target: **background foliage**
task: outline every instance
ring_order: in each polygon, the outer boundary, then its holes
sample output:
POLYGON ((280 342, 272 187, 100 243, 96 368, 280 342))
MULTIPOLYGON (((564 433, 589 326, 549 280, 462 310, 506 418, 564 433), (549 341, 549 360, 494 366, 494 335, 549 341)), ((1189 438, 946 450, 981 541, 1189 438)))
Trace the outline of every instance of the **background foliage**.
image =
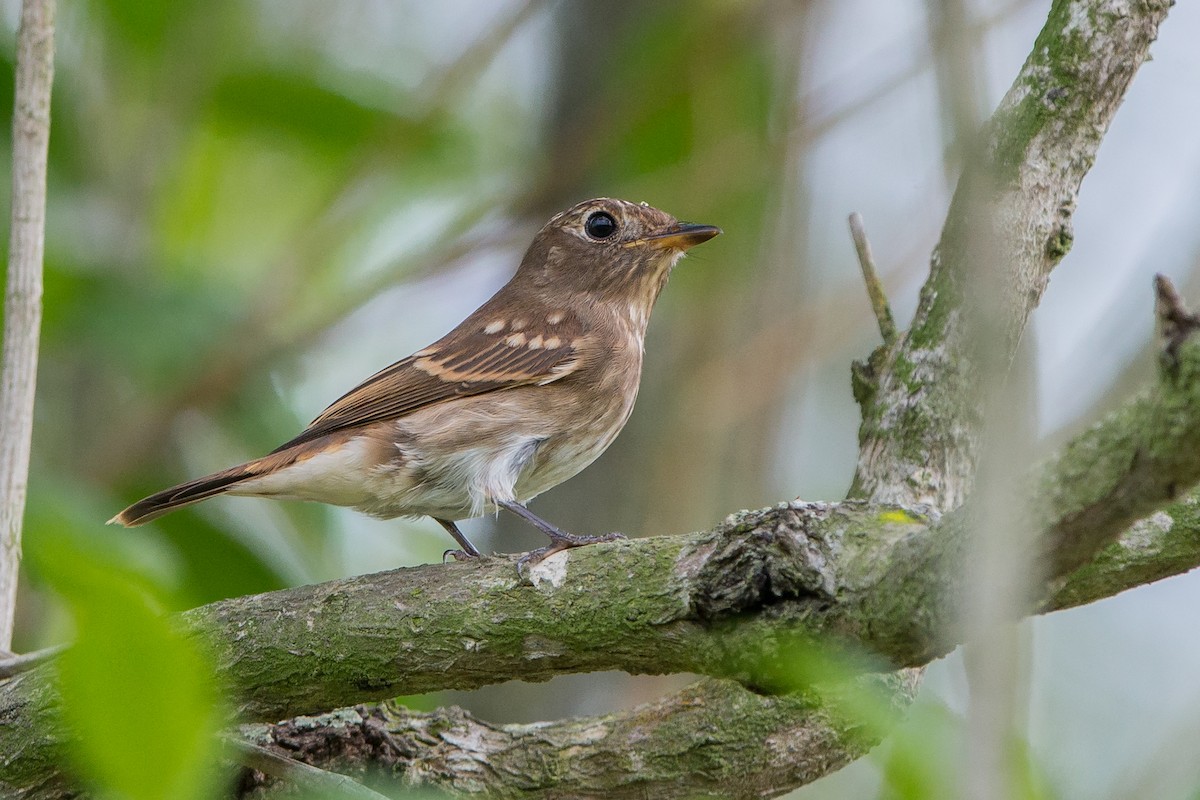
MULTIPOLYGON (((212 747, 204 736, 138 737, 129 709, 147 709, 199 733, 217 724, 203 658, 163 623, 158 610, 439 558, 448 541, 433 522, 373 521, 339 509, 241 499, 217 500, 130 532, 103 528, 102 521, 145 492, 271 450, 357 380, 439 336, 504 282, 531 235, 553 211, 592 195, 626 196, 727 231, 684 262, 655 312, 639 406, 625 434, 592 469, 537 501, 536 509, 573 531, 657 534, 707 527, 730 511, 793 497, 840 498, 851 475, 857 422, 846 366, 874 346, 875 331, 843 221, 850 210, 863 211, 899 318, 908 317, 957 172, 922 2, 488 2, 317 2, 313 0, 91 0, 62 4, 53 116, 45 316, 17 649, 28 650, 73 638, 81 644, 62 668, 68 719, 83 735, 75 769, 97 785, 129 797, 180 796, 145 778, 137 762, 200 788, 212 747), (128 726, 130 744, 105 751, 105 735, 128 726)), ((1048 445, 1116 401, 1147 373, 1151 271, 1167 272, 1197 298, 1197 141, 1200 11, 1186 3, 1175 10, 1084 186, 1074 249, 1057 273, 1035 322, 1040 431, 1048 445)), ((1194 796, 1197 641, 1189 611, 1200 598, 1194 574, 1073 612, 1027 623, 1029 796, 1194 796)), ((799 793, 803 796, 925 797, 953 783, 955 733, 965 688, 954 657, 936 667, 913 719, 873 758, 799 793)), ((601 674, 412 700, 423 705, 456 701, 496 721, 539 719, 629 705, 660 693, 670 681, 601 674)), ((970 36, 986 55, 988 103, 996 101, 1029 49, 1047 2, 974 3, 970 36)), ((529 548, 537 537, 503 519, 467 526, 485 549, 529 548)), ((8 1, 0 89, 0 107, 10 109, 16 2, 8 1)))

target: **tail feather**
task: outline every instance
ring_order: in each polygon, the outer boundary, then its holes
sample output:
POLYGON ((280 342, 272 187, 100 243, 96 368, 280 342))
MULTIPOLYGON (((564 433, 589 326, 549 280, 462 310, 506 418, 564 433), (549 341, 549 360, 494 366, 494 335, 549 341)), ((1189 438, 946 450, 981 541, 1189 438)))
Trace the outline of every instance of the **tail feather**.
POLYGON ((195 479, 153 494, 133 504, 110 519, 108 523, 131 527, 146 523, 174 510, 226 492, 242 481, 261 475, 262 471, 258 462, 249 462, 210 475, 195 479))
POLYGON ((354 436, 353 431, 285 447, 263 457, 160 491, 141 500, 125 509, 109 520, 107 524, 117 524, 130 527, 146 523, 174 510, 235 489, 239 484, 250 479, 269 475, 322 452, 331 447, 336 448, 354 436))

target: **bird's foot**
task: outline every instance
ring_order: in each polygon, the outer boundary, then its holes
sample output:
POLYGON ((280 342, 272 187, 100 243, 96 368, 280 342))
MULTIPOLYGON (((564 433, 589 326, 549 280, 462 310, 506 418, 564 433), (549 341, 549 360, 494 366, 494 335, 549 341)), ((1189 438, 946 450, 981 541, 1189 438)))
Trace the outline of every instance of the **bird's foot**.
POLYGON ((627 538, 623 533, 615 532, 596 536, 571 534, 564 531, 558 531, 556 535, 551 535, 551 544, 528 552, 519 558, 517 562, 517 571, 522 579, 526 578, 525 569, 536 565, 551 555, 569 549, 599 543, 622 540, 627 538))
POLYGON ((600 535, 576 535, 561 530, 556 536, 552 536, 551 552, 598 543, 615 541, 627 538, 624 534, 616 532, 600 535))
POLYGON ((471 553, 461 549, 452 549, 445 550, 442 556, 443 565, 450 559, 457 562, 462 561, 473 561, 482 557, 480 553, 471 553))

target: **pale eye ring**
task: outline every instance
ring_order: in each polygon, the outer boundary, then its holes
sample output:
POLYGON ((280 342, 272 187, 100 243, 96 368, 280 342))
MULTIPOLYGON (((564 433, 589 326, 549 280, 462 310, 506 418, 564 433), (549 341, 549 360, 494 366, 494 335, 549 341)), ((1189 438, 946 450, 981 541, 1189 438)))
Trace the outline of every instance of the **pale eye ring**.
POLYGON ((607 212, 599 211, 590 215, 585 222, 584 228, 587 234, 594 239, 601 240, 609 238, 615 234, 618 228, 617 223, 613 216, 607 212))

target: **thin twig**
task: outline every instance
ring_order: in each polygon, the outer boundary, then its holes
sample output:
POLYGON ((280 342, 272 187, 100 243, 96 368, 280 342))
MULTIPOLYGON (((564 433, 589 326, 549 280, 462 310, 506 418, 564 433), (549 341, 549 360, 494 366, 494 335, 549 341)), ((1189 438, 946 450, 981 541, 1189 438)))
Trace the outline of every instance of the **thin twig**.
MULTIPOLYGON (((921 50, 905 63, 906 56, 899 45, 892 45, 878 50, 853 67, 854 75, 870 74, 870 66, 879 64, 902 65, 865 93, 846 102, 846 86, 853 76, 848 74, 838 74, 824 84, 808 91, 796 105, 796 109, 809 109, 814 116, 804 118, 793 134, 806 144, 818 140, 843 123, 886 98, 909 82, 925 74, 933 65, 933 53, 928 49, 921 50)), ((977 39, 995 27, 1007 22, 1033 4, 1030 0, 1014 0, 1001 8, 971 22, 966 33, 977 39)))
POLYGON ((277 753, 263 746, 229 735, 223 737, 226 743, 237 752, 238 758, 244 765, 275 778, 289 782, 303 789, 310 789, 319 796, 338 796, 368 800, 388 800, 385 796, 344 775, 327 771, 277 753))
POLYGON ((525 23, 550 4, 544 0, 526 0, 523 4, 498 21, 488 32, 475 42, 455 61, 439 75, 429 82, 425 95, 432 113, 438 113, 448 107, 446 97, 459 97, 467 89, 471 87, 525 23))
POLYGON ((877 271, 861 214, 854 212, 849 217, 849 225, 870 300, 885 345, 889 346, 896 340, 897 330, 889 304, 877 271))
POLYGON ((11 646, 30 452, 42 303, 47 159, 50 119, 50 94, 53 75, 55 0, 24 0, 18 34, 13 126, 11 226, 5 300, 3 355, 0 370, 0 650, 11 646))
POLYGON ((5 679, 29 670, 52 659, 61 653, 66 648, 60 645, 18 655, 6 652, 0 659, 0 679, 5 679))

